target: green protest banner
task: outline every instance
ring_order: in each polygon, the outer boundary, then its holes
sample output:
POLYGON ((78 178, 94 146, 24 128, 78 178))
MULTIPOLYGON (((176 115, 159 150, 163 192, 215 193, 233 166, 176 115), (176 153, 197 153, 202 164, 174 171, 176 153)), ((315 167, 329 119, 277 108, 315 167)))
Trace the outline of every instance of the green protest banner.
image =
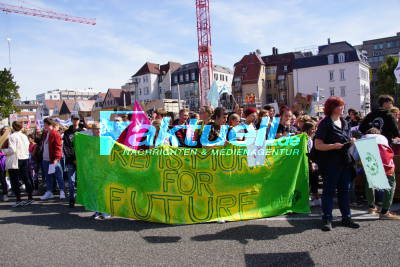
POLYGON ((100 142, 98 137, 77 134, 74 139, 77 161, 77 201, 89 210, 104 212, 116 216, 148 221, 172 224, 188 224, 222 220, 230 221, 245 220, 281 215, 291 212, 300 213, 309 213, 308 166, 306 153, 307 135, 301 135, 273 140, 264 147, 251 151, 246 148, 232 145, 204 149, 172 147, 164 146, 142 151, 132 150, 116 142, 109 156, 100 156, 100 142), (261 166, 248 167, 249 157, 258 157, 265 154, 265 160, 261 166))

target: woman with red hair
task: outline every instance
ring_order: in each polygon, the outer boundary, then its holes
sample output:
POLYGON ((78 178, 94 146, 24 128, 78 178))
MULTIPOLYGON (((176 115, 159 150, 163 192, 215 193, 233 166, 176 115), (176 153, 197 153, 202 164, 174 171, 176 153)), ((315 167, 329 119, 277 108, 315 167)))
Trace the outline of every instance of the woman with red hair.
POLYGON ((318 166, 323 178, 323 185, 322 208, 323 214, 322 218, 323 222, 322 231, 328 231, 332 230, 332 221, 333 199, 337 189, 338 204, 342 215, 342 225, 351 228, 359 228, 359 225, 352 221, 350 207, 350 188, 352 172, 352 167, 353 161, 348 151, 352 141, 350 133, 350 128, 347 122, 341 117, 344 109, 344 100, 338 97, 330 97, 325 103, 324 109, 325 117, 319 124, 315 137, 315 148, 318 152, 318 166))

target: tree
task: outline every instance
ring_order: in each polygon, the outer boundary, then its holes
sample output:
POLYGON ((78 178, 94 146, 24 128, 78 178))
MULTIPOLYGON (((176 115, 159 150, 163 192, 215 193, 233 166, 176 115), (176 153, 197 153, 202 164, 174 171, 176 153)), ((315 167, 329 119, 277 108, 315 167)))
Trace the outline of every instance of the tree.
POLYGON ((18 91, 19 87, 13 79, 14 79, 13 75, 12 75, 11 71, 4 68, 4 70, 0 70, 0 118, 8 118, 10 114, 14 113, 19 111, 14 102, 15 100, 20 98, 18 91))
POLYGON ((396 79, 394 73, 395 68, 397 67, 398 61, 398 57, 391 56, 387 56, 385 60, 380 66, 377 71, 377 93, 380 94, 388 94, 396 97, 396 103, 398 103, 398 99, 399 95, 396 91, 396 79))

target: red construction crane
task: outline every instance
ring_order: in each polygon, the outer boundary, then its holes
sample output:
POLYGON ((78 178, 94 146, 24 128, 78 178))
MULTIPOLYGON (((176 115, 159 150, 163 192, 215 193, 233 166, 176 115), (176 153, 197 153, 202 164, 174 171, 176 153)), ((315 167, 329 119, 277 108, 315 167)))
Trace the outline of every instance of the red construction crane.
POLYGON ((41 17, 50 19, 54 19, 66 21, 86 24, 95 25, 96 23, 95 19, 89 19, 81 17, 73 16, 67 14, 59 13, 47 10, 45 10, 37 8, 29 8, 21 6, 17 6, 4 3, 0 3, 0 11, 2 11, 10 13, 14 13, 33 16, 41 17))
POLYGON ((211 34, 210 14, 209 7, 209 0, 196 0, 197 29, 198 39, 198 48, 199 58, 198 62, 199 70, 199 80, 200 106, 208 105, 207 94, 210 89, 213 71, 212 55, 211 34))

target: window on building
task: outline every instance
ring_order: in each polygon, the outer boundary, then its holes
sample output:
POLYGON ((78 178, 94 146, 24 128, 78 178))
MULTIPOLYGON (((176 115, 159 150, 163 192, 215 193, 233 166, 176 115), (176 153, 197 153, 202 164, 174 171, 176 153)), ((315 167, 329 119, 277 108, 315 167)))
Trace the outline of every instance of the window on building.
POLYGON ((285 72, 288 71, 288 66, 286 64, 283 68, 285 72))
POLYGON ((334 71, 332 70, 330 71, 329 72, 329 77, 330 81, 334 81, 334 71))
POLYGON ((344 53, 340 53, 339 55, 338 53, 338 57, 339 63, 344 63, 345 61, 345 54, 344 53))
POLYGON ((147 95, 149 94, 149 89, 150 88, 146 87, 144 89, 144 94, 147 95))
POLYGON ((328 55, 328 64, 334 64, 334 55, 328 55))
POLYGON ((195 72, 192 72, 191 75, 191 80, 194 81, 195 79, 195 72))
POLYGON ((343 86, 341 88, 340 86, 341 97, 345 97, 346 95, 346 88, 347 87, 343 86))
POLYGON ((142 95, 142 89, 139 89, 139 95, 142 95))
POLYGON ((368 80, 368 75, 369 77, 368 71, 361 69, 360 71, 360 75, 362 80, 368 80))
POLYGON ((242 73, 245 73, 247 71, 247 67, 242 67, 242 73))
POLYGON ((271 80, 267 80, 266 83, 266 88, 268 89, 272 88, 272 84, 271 80))
POLYGON ((174 83, 178 83, 178 75, 174 75, 174 83))
POLYGON ((346 70, 342 69, 340 71, 340 80, 343 81, 345 80, 345 71, 346 70))
POLYGON ((189 81, 189 73, 186 73, 185 76, 185 81, 189 81))
POLYGON ((214 80, 218 81, 218 74, 214 74, 214 80))
POLYGON ((220 80, 223 81, 224 81, 224 75, 220 74, 220 80))
POLYGON ((180 74, 179 77, 179 81, 182 82, 183 82, 183 74, 180 74))
POLYGON ((334 87, 330 87, 330 95, 331 97, 335 96, 335 88, 334 87))

